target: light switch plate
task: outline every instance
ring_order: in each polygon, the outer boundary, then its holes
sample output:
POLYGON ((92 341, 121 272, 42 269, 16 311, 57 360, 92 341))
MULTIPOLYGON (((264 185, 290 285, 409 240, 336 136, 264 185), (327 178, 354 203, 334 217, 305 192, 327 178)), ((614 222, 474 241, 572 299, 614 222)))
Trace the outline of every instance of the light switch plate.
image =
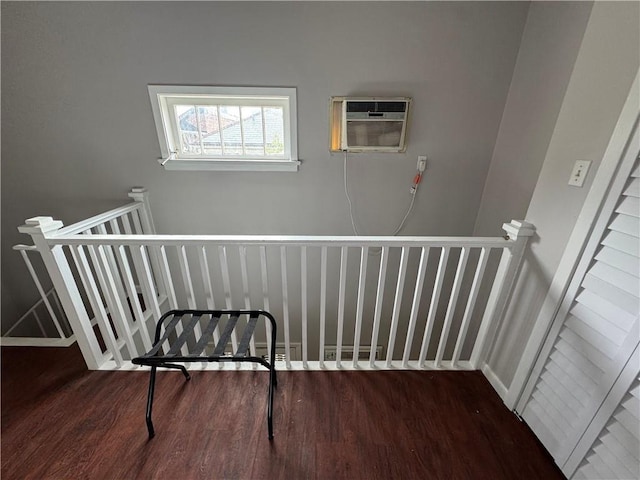
POLYGON ((568 184, 571 186, 582 187, 584 183, 587 173, 591 164, 591 161, 585 160, 580 160, 575 162, 568 184))

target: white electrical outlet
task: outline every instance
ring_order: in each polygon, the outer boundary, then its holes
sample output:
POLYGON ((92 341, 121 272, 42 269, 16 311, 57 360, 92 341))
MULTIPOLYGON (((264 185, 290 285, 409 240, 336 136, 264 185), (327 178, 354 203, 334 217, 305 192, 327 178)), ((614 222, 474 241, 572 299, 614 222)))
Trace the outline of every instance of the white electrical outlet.
POLYGON ((591 163, 591 161, 584 160, 580 161, 576 161, 569 180, 568 185, 572 186, 581 187, 583 186, 585 179, 591 163))

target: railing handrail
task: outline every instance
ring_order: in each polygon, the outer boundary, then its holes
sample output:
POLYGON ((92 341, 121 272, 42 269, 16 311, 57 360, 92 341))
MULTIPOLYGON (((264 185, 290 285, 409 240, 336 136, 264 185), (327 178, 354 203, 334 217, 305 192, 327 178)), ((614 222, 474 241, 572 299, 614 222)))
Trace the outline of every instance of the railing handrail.
POLYGON ((139 209, 143 207, 142 202, 132 202, 127 204, 99 214, 86 219, 64 227, 57 231, 57 234, 65 236, 78 234, 91 228, 95 227, 139 209))
POLYGON ((185 246, 209 244, 214 245, 271 246, 347 246, 360 247, 364 246, 373 247, 412 247, 428 247, 512 248, 513 242, 507 238, 501 237, 426 237, 364 236, 297 236, 263 235, 150 235, 143 234, 131 235, 98 234, 84 235, 54 234, 46 237, 47 241, 50 245, 92 245, 115 246, 125 245, 140 246, 163 246, 170 245, 185 246))

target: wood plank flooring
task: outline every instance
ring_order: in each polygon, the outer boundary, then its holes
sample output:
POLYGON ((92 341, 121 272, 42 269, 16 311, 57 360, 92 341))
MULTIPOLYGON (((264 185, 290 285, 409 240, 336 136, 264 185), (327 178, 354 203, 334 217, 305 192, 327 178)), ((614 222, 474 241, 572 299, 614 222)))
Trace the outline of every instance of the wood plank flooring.
POLYGON ((195 372, 187 383, 179 372, 159 372, 154 407, 155 438, 149 442, 144 420, 148 372, 90 372, 86 370, 76 346, 65 349, 2 347, 1 479, 24 479, 486 479, 559 479, 564 478, 527 427, 509 412, 480 372, 279 372, 274 405, 274 441, 268 441, 266 425, 267 371, 263 369, 253 372, 195 372))

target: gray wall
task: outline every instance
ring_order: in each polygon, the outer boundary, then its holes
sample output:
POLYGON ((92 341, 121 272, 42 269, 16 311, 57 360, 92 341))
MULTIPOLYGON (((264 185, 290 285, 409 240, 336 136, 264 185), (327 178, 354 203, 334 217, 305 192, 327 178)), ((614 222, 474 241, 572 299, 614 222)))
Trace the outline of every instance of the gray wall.
POLYGON ((16 232, 16 227, 34 215, 51 215, 67 224, 121 203, 132 185, 149 187, 157 228, 163 233, 211 233, 352 234, 342 180, 342 156, 328 153, 328 100, 331 95, 407 95, 415 98, 407 154, 381 155, 353 155, 350 159, 350 189, 360 230, 366 234, 389 234, 395 229, 410 202, 409 191, 418 153, 429 155, 428 168, 404 234, 423 235, 468 235, 472 234, 529 6, 524 2, 416 3, 395 2, 313 3, 285 2, 62 3, 2 2, 2 320, 5 327, 15 321, 14 314, 29 307, 37 297, 25 269, 11 245, 29 240, 16 232), (177 84, 295 86, 298 90, 298 150, 303 163, 298 173, 166 172, 158 165, 159 149, 151 113, 147 84, 177 84))
POLYGON ((564 97, 531 201, 525 218, 536 226, 537 233, 526 256, 522 274, 516 287, 511 306, 506 316, 507 325, 496 343, 490 363, 493 370, 505 386, 509 387, 522 352, 581 209, 639 67, 640 59, 640 3, 603 2, 594 4, 568 86, 564 97), (569 187, 567 183, 575 160, 591 160, 593 163, 583 188, 569 187))
POLYGON ((540 172, 581 43, 592 6, 592 2, 533 2, 530 7, 515 68, 483 193, 473 235, 490 236, 502 234, 501 225, 511 220, 524 218, 540 172))

